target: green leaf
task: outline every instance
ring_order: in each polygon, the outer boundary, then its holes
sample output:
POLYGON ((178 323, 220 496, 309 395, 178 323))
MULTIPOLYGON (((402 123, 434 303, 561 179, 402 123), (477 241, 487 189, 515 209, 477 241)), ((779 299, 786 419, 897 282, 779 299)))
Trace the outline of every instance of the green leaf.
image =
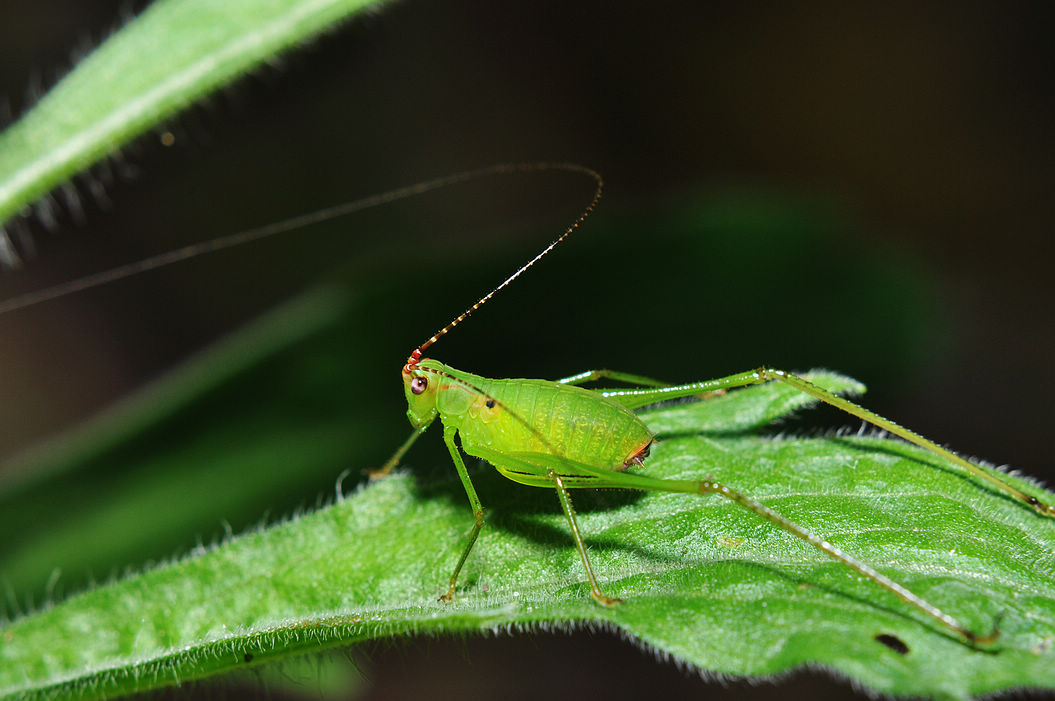
MULTIPOLYGON (((765 676, 806 664, 826 666, 880 692, 958 697, 1026 686, 1052 688, 1052 525, 914 448, 872 438, 772 438, 760 431, 769 421, 805 404, 785 387, 763 387, 646 414, 660 437, 648 474, 674 478, 713 476, 757 497, 899 580, 981 632, 1002 615, 1000 647, 990 653, 971 650, 890 595, 756 517, 720 500, 604 492, 573 495, 605 590, 627 600, 612 611, 592 604, 553 493, 506 483, 481 464, 473 472, 490 523, 466 568, 460 598, 451 606, 436 603, 471 520, 457 479, 402 475, 366 488, 332 506, 47 606, 0 628, 0 695, 87 697, 164 685, 323 647, 413 632, 449 633, 549 623, 613 626, 692 665, 724 674, 765 676)), ((6 491, 0 509, 0 551, 2 582, 19 594, 33 590, 59 562, 66 570, 49 578, 76 590, 83 570, 98 572, 179 549, 163 539, 174 532, 193 539, 201 519, 258 519, 259 510, 238 514, 236 503, 279 503, 296 477, 331 481, 343 466, 357 471, 399 443, 379 415, 398 416, 368 399, 393 378, 373 370, 393 364, 378 338, 348 344, 350 332, 330 333, 333 319, 363 314, 352 299, 325 290, 291 306, 252 335, 233 342, 28 463, 48 466, 49 474, 6 491), (347 387, 343 402, 318 403, 317 384, 347 387), (273 391, 293 408, 281 415, 259 396, 273 391), (288 363, 307 346, 313 351, 311 363, 288 363), (239 411, 229 410, 228 395, 239 395, 239 411)), ((85 62, 21 123, 0 137, 0 220, 196 98, 366 3, 360 2, 210 3, 162 0, 85 62), (142 62, 144 45, 157 59, 142 62)), ((671 256, 665 277, 651 283, 699 277, 698 255, 671 256), (682 274, 672 268, 679 260, 693 266, 682 274)), ((766 224, 767 247, 728 259, 750 262, 743 279, 772 277, 758 267, 771 248, 772 225, 766 224)), ((418 446, 411 462, 450 474, 443 450, 418 446)), ((724 292, 727 265, 701 282, 724 292)), ((828 374, 818 381, 850 392, 856 384, 828 374)), ((369 308, 373 317, 398 318, 375 298, 369 308)), ((773 265, 786 265, 788 254, 815 255, 792 245, 773 265)), ((633 231, 664 228, 651 215, 633 231)), ((609 304, 601 312, 628 317, 623 304, 609 304)), ((857 323, 877 324, 872 315, 854 313, 857 323)), ((848 334, 814 334, 832 344, 848 334)), ((717 237, 723 245, 742 245, 740 237, 717 237)), ((506 315, 522 330, 522 313, 506 315)), ((682 298, 652 290, 660 300, 682 298)), ((890 289, 906 289, 896 275, 890 289)))
POLYGON ((281 53, 332 27, 355 12, 377 3, 373 0, 159 0, 86 58, 20 121, 0 135, 0 225, 25 207, 99 160, 114 155, 120 147, 216 89, 226 85, 281 53))
MULTIPOLYGON (((471 521, 462 487, 443 457, 431 458, 437 479, 403 473, 359 489, 335 504, 89 591, 10 623, 0 629, 0 698, 90 698, 162 686, 337 645, 412 633, 450 634, 549 624, 610 625, 693 666, 724 675, 770 676, 804 665, 823 666, 882 693, 958 698, 1022 687, 1054 688, 1055 589, 1050 551, 1055 525, 966 477, 936 457, 896 441, 866 436, 775 437, 758 428, 765 419, 802 404, 791 388, 767 384, 705 401, 649 410, 642 415, 660 434, 646 471, 657 478, 716 478, 749 494, 885 572, 981 633, 1000 621, 1001 637, 994 651, 972 649, 893 596, 751 513, 713 497, 582 491, 572 494, 605 593, 625 599, 622 605, 606 610, 593 602, 554 493, 509 483, 484 464, 469 465, 489 520, 467 565, 454 604, 438 603, 471 521)), ((852 379, 817 372, 812 379, 834 391, 860 388, 852 379)), ((440 442, 437 429, 419 441, 440 442)))

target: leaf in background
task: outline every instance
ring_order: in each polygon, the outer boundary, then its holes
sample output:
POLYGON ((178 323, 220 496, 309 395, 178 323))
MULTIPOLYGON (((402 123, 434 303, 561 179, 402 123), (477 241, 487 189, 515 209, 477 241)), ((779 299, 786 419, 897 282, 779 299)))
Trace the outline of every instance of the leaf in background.
POLYGON ((156 560, 193 546, 195 539, 218 531, 222 519, 238 532, 258 521, 267 507, 284 514, 304 504, 304 494, 330 493, 337 474, 373 454, 377 465, 403 428, 359 403, 345 401, 354 388, 373 390, 384 378, 361 377, 356 359, 378 363, 351 334, 363 311, 349 292, 335 286, 316 290, 289 303, 62 438, 46 443, 6 464, 3 471, 19 480, 8 479, 0 493, 0 532, 21 534, 18 538, 0 538, 0 582, 17 599, 39 597, 45 580, 67 591, 83 588, 87 576, 104 577, 133 563, 156 560))
MULTIPOLYGON (((9 624, 0 631, 0 696, 65 695, 90 698, 193 679, 298 652, 406 633, 484 632, 503 627, 553 623, 610 624, 683 661, 723 675, 769 676, 806 664, 826 666, 882 693, 960 698, 1020 687, 1055 688, 1051 646, 1055 600, 1051 547, 1054 525, 945 466, 941 460, 900 442, 871 437, 769 438, 754 433, 758 418, 791 401, 788 388, 768 384, 699 403, 644 412, 661 432, 647 473, 669 479, 712 476, 751 494, 905 584, 980 632, 1002 620, 998 650, 982 652, 962 644, 890 595, 808 546, 729 502, 682 495, 642 495, 614 490, 573 493, 604 590, 626 601, 611 610, 594 605, 554 494, 509 483, 479 463, 473 475, 490 519, 466 567, 459 596, 451 606, 436 602, 472 519, 454 474, 431 483, 402 474, 369 486, 327 508, 229 541, 205 553, 103 586, 9 624), (689 432, 684 414, 705 427, 689 432)), ((813 378, 831 389, 855 387, 848 379, 826 373, 813 378)))
MULTIPOLYGON (((22 119, 0 135, 0 225, 22 209, 100 159, 113 155, 120 147, 186 107, 288 49, 306 41, 363 8, 378 3, 368 0, 228 0, 219 3, 208 0, 159 0, 88 56, 22 119)), ((14 253, 0 246, 0 256, 14 253)))

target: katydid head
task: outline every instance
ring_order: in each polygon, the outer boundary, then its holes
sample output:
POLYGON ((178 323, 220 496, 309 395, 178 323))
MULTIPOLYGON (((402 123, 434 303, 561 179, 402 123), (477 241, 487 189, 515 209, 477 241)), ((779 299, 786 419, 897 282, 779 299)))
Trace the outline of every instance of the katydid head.
MULTIPOLYGON (((431 423, 437 416, 438 375, 417 361, 406 363, 403 369, 402 378, 408 405, 407 415, 410 422, 415 428, 421 428, 431 423)), ((431 362, 426 359, 424 363, 431 362)))

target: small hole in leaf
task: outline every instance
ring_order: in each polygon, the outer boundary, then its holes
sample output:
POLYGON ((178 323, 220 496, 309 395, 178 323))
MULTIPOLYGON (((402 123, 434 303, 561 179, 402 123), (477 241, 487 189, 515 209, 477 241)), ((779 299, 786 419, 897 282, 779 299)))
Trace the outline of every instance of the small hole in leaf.
POLYGON ((898 653, 898 654, 905 655, 909 652, 909 648, 907 644, 895 635, 882 633, 884 634, 877 634, 874 638, 876 641, 884 645, 898 653))

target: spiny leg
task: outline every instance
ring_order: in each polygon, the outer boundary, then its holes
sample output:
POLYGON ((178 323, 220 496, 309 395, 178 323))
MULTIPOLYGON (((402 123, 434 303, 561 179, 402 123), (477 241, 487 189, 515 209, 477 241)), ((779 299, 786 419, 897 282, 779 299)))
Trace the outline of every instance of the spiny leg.
POLYGON ((860 406, 853 402, 825 390, 794 374, 779 370, 761 368, 756 372, 762 377, 761 382, 774 380, 781 381, 874 425, 909 442, 929 450, 951 461, 973 474, 987 481, 998 489, 1029 506, 1041 515, 1055 518, 1055 507, 1043 503, 1035 497, 1025 493, 986 470, 913 431, 860 406))
POLYGON ((473 510, 474 523, 467 543, 450 578, 450 584, 448 592, 441 597, 442 601, 450 602, 453 598, 455 592, 457 579, 464 564, 477 539, 479 533, 485 522, 483 509, 467 471, 459 450, 453 439, 458 429, 452 427, 444 426, 444 439, 455 465, 473 510))
POLYGON ((609 597, 602 593, 597 582, 587 554, 584 541, 576 521, 575 512, 566 488, 561 477, 551 470, 550 475, 554 482, 560 502, 568 521, 579 553, 585 568, 587 576, 591 586, 591 594, 596 601, 605 606, 611 606, 621 603, 621 599, 609 597))
POLYGON ((999 636, 996 627, 987 635, 979 636, 962 625, 958 620, 942 611, 897 582, 857 559, 849 555, 828 541, 810 532, 768 507, 722 484, 708 480, 698 482, 699 494, 715 493, 738 504, 823 551, 835 559, 894 594, 907 603, 930 616, 972 645, 989 645, 999 636))
POLYGON ((630 409, 661 401, 719 390, 731 389, 774 381, 782 382, 878 427, 911 443, 928 450, 952 462, 969 473, 986 481, 1007 495, 1027 505, 1041 515, 1055 518, 1055 506, 1046 504, 1035 497, 1020 490, 1001 478, 917 433, 816 385, 803 378, 785 371, 763 367, 759 369, 716 379, 653 389, 633 389, 606 391, 605 395, 618 400, 630 409))
POLYGON ((596 582, 566 489, 578 487, 633 489, 644 491, 706 495, 715 493, 762 517, 782 529, 816 547, 844 565, 936 620, 946 629, 971 645, 983 646, 992 643, 999 636, 996 627, 987 635, 976 635, 954 618, 900 584, 763 504, 713 480, 661 479, 631 472, 615 472, 610 469, 548 454, 485 455, 480 455, 495 464, 505 476, 533 486, 555 485, 589 578, 594 596, 600 603, 609 605, 618 601, 602 595, 596 582))
POLYGON ((999 635, 996 627, 988 635, 979 635, 971 631, 954 618, 897 582, 847 553, 828 541, 816 535, 765 505, 727 486, 711 480, 668 480, 633 474, 622 473, 603 486, 620 486, 614 483, 621 482, 623 487, 645 490, 706 495, 717 494, 749 510, 791 534, 818 548, 833 558, 897 596, 903 601, 938 621, 941 625, 972 645, 984 646, 993 643, 999 635))

